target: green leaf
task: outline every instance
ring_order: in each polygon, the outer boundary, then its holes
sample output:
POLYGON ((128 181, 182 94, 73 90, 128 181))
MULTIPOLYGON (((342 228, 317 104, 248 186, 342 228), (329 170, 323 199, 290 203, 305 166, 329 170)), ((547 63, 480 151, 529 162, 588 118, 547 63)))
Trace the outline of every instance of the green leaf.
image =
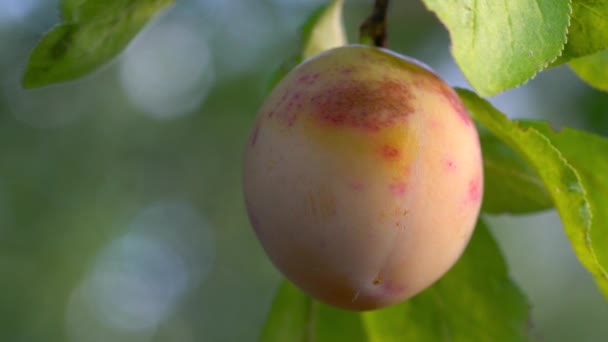
POLYGON ((283 283, 273 304, 262 334, 261 342, 285 341, 350 341, 376 341, 380 342, 405 341, 465 341, 469 342, 484 341, 528 341, 528 313, 529 307, 525 298, 509 278, 505 263, 494 240, 484 224, 480 221, 469 245, 461 258, 445 276, 432 286, 417 296, 401 304, 380 310, 361 313, 339 310, 314 301, 288 282, 283 283))
POLYGON ((593 54, 608 48, 608 1, 588 0, 572 0, 572 9, 571 22, 568 34, 568 40, 560 60, 565 61, 575 58, 593 54))
POLYGON ((283 281, 276 294, 265 324, 263 328, 260 340, 265 342, 276 341, 305 341, 307 332, 313 324, 314 317, 317 309, 309 296, 308 296, 288 281, 283 281))
POLYGON ((65 21, 48 32, 32 52, 24 75, 23 84, 27 89, 75 79, 91 72, 108 62, 124 49, 135 35, 144 27, 146 23, 162 10, 172 4, 176 0, 67 0, 62 3, 62 14, 65 21))
MULTIPOLYGON (((608 277, 595 251, 591 248, 590 233, 593 227, 606 223, 592 221, 592 211, 594 207, 594 199, 588 195, 589 189, 585 186, 587 182, 583 180, 575 165, 557 148, 547 136, 534 127, 523 127, 516 122, 511 121, 486 101, 470 91, 459 89, 458 93, 474 118, 497 137, 503 141, 526 160, 538 173, 548 190, 558 211, 563 223, 565 231, 577 256, 583 265, 591 272, 602 291, 608 296, 608 277)), ((600 236, 597 243, 605 240, 600 236)), ((601 206, 601 201, 596 203, 601 206)), ((600 233, 603 229, 599 227, 600 233)))
POLYGON ((495 214, 506 213, 518 214, 534 212, 548 209, 553 207, 553 202, 544 184, 533 169, 510 148, 492 134, 480 130, 480 138, 483 154, 484 176, 484 193, 482 211, 495 214))
POLYGON ((317 302, 288 281, 284 280, 281 285, 274 300, 260 337, 260 342, 309 341, 326 341, 331 342, 336 341, 363 342, 367 341, 359 314, 338 309, 317 302))
POLYGON ((605 50, 593 55, 571 60, 569 64, 572 69, 579 77, 592 86, 603 91, 608 91, 608 50, 605 50))
POLYGON ((528 323, 529 319, 529 306, 526 299, 519 289, 510 281, 507 268, 498 246, 481 220, 480 220, 470 243, 462 257, 451 270, 434 285, 409 301, 383 310, 362 314, 371 341, 385 342, 414 341, 460 341, 464 342, 485 341, 529 341, 528 323))
POLYGON ((315 11, 314 11, 301 27, 300 46, 295 56, 291 58, 280 66, 272 75, 267 88, 268 92, 292 69, 305 59, 327 50, 347 44, 347 40, 342 17, 343 7, 343 0, 333 0, 329 4, 321 6, 315 11))
POLYGON ((490 96, 519 85, 527 81, 559 56, 564 47, 569 20, 570 8, 569 0, 509 0, 500 1, 488 0, 466 1, 440 0, 423 0, 427 7, 436 13, 449 30, 452 42, 452 53, 463 73, 473 87, 484 96, 490 96))
POLYGON ((313 14, 305 24, 303 28, 302 47, 302 57, 305 59, 329 49, 345 45, 347 40, 342 20, 343 4, 343 0, 334 0, 328 5, 322 7, 313 14))
POLYGON ((598 284, 608 299, 608 161, 608 139, 590 133, 569 128, 565 128, 556 133, 547 123, 526 121, 521 124, 526 127, 532 127, 548 137, 553 145, 559 150, 578 173, 587 196, 592 219, 591 225, 586 228, 585 235, 585 246, 597 265, 597 272, 598 284))
POLYGON ((79 9, 82 4, 89 0, 61 0, 60 3, 60 9, 63 20, 67 22, 72 21, 76 19, 78 15, 77 14, 79 9))

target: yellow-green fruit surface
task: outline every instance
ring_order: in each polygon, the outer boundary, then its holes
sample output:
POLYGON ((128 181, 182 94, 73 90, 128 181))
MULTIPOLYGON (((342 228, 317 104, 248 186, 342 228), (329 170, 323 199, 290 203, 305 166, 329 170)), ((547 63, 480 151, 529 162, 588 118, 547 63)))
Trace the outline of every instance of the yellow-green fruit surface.
POLYGON ((422 64, 384 49, 355 45, 331 49, 307 60, 290 72, 274 89, 258 112, 245 152, 243 172, 244 195, 251 224, 264 249, 275 266, 290 280, 310 295, 328 304, 351 310, 369 310, 400 302, 422 291, 445 274, 461 255, 471 236, 479 213, 483 189, 482 159, 476 128, 454 90, 422 64))

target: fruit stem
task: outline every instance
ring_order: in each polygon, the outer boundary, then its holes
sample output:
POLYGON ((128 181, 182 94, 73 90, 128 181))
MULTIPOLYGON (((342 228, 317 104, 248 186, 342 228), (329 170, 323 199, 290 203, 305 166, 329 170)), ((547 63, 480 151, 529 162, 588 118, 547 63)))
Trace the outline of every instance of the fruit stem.
POLYGON ((360 34, 359 41, 361 44, 372 45, 379 47, 387 47, 387 24, 386 22, 389 0, 375 0, 374 8, 371 14, 363 23, 360 27, 360 34))

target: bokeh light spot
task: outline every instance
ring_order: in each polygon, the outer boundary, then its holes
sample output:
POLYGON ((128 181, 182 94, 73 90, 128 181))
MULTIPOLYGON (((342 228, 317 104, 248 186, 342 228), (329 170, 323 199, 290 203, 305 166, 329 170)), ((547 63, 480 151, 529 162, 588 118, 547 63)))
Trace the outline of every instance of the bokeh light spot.
POLYGON ((99 336, 106 336, 110 333, 128 336, 134 335, 143 336, 155 331, 157 327, 175 312, 179 301, 190 290, 199 286, 209 273, 215 257, 215 243, 213 234, 209 226, 188 202, 175 200, 169 200, 156 203, 144 209, 134 219, 126 233, 113 241, 100 252, 89 273, 75 291, 68 306, 67 321, 71 336, 80 336, 79 327, 83 326, 96 331, 99 336), (79 323, 83 316, 96 322, 79 323))
POLYGON ((214 80, 214 72, 212 66, 212 59, 204 36, 190 24, 170 21, 161 21, 155 23, 137 37, 127 50, 120 64, 120 73, 121 83, 132 104, 145 114, 157 119, 172 119, 192 112, 199 106, 206 96, 214 80))
POLYGON ((39 0, 0 0, 0 22, 5 21, 20 21, 26 18, 39 4, 39 0))

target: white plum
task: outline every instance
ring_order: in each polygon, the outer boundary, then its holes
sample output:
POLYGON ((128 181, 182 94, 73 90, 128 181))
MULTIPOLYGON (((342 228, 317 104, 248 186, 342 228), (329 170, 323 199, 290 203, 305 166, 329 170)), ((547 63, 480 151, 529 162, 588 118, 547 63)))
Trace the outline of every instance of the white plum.
POLYGON ((422 291, 446 273, 461 255, 469 240, 478 217, 483 191, 482 159, 476 128, 454 90, 422 64, 384 49, 357 45, 352 45, 329 50, 305 61, 293 70, 276 86, 259 111, 245 152, 243 172, 244 195, 251 225, 273 264, 290 280, 310 295, 328 304, 351 310, 369 310, 400 302, 422 291))

